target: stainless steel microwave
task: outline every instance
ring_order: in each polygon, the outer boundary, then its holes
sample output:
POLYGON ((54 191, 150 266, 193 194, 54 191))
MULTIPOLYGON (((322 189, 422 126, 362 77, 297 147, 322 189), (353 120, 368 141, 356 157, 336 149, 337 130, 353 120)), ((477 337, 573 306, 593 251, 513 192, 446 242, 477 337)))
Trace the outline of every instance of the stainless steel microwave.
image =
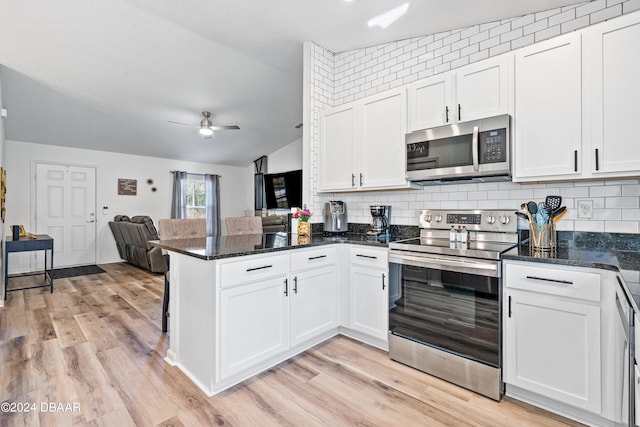
POLYGON ((472 180, 476 181, 511 180, 511 131, 509 114, 483 119, 412 132, 406 135, 406 178, 411 181, 424 184, 428 184, 434 181, 472 180))

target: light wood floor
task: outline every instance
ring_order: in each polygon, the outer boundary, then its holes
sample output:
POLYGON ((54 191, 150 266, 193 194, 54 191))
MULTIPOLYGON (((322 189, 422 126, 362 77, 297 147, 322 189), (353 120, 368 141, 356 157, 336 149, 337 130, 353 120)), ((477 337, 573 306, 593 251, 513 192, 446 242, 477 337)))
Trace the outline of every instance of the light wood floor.
MULTIPOLYGON (((160 312, 163 285, 162 278, 123 263, 103 265, 107 273, 56 280, 54 294, 42 289, 10 293, 4 309, 0 308, 0 402, 35 405, 35 412, 0 413, 0 426, 212 426, 441 426, 552 426, 577 424, 508 398, 499 403, 389 360, 386 353, 343 337, 336 337, 221 394, 208 398, 176 368, 168 366, 163 360, 170 338, 160 333, 160 312), (52 402, 56 411, 49 410, 52 402)), ((12 286, 29 279, 11 279, 12 286)))

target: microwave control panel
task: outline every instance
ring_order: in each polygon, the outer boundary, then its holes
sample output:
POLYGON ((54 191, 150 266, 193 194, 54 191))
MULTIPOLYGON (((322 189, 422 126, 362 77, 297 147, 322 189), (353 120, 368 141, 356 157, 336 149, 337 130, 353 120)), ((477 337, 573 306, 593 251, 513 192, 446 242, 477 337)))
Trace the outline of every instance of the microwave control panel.
POLYGON ((482 164, 507 162, 507 144, 506 131, 505 127, 500 129, 497 129, 485 131, 479 133, 479 163, 482 164))

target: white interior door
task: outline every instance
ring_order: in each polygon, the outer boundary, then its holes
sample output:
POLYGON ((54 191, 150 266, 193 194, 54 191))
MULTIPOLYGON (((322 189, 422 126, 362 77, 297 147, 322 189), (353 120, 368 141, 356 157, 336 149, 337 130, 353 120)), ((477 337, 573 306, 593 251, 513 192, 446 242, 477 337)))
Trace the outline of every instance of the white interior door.
POLYGON ((96 240, 95 189, 95 168, 87 167, 36 163, 36 232, 40 234, 47 234, 54 239, 54 267, 96 264, 95 244, 96 240))

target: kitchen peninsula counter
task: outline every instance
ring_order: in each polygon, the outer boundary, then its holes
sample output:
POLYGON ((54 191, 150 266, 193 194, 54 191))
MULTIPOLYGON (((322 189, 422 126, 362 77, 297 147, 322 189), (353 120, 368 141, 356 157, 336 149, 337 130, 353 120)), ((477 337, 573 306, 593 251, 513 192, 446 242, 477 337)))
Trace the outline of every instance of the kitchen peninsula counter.
POLYGON ((382 241, 370 240, 365 234, 325 235, 318 233, 307 236, 283 233, 261 234, 152 241, 152 245, 168 251, 170 256, 169 307, 169 333, 171 338, 165 361, 177 367, 208 395, 213 395, 338 334, 343 334, 386 350, 388 346, 386 321, 388 306, 385 295, 389 275, 387 247, 390 239, 382 241))
POLYGON ((267 233, 265 234, 237 235, 226 235, 203 238, 197 238, 151 241, 150 244, 169 251, 198 258, 204 260, 214 260, 241 256, 263 254, 284 250, 297 249, 341 243, 363 245, 384 248, 388 247, 390 241, 406 238, 406 236, 391 237, 383 240, 372 240, 365 234, 350 233, 339 235, 325 235, 321 233, 314 233, 307 237, 291 233, 267 233))

